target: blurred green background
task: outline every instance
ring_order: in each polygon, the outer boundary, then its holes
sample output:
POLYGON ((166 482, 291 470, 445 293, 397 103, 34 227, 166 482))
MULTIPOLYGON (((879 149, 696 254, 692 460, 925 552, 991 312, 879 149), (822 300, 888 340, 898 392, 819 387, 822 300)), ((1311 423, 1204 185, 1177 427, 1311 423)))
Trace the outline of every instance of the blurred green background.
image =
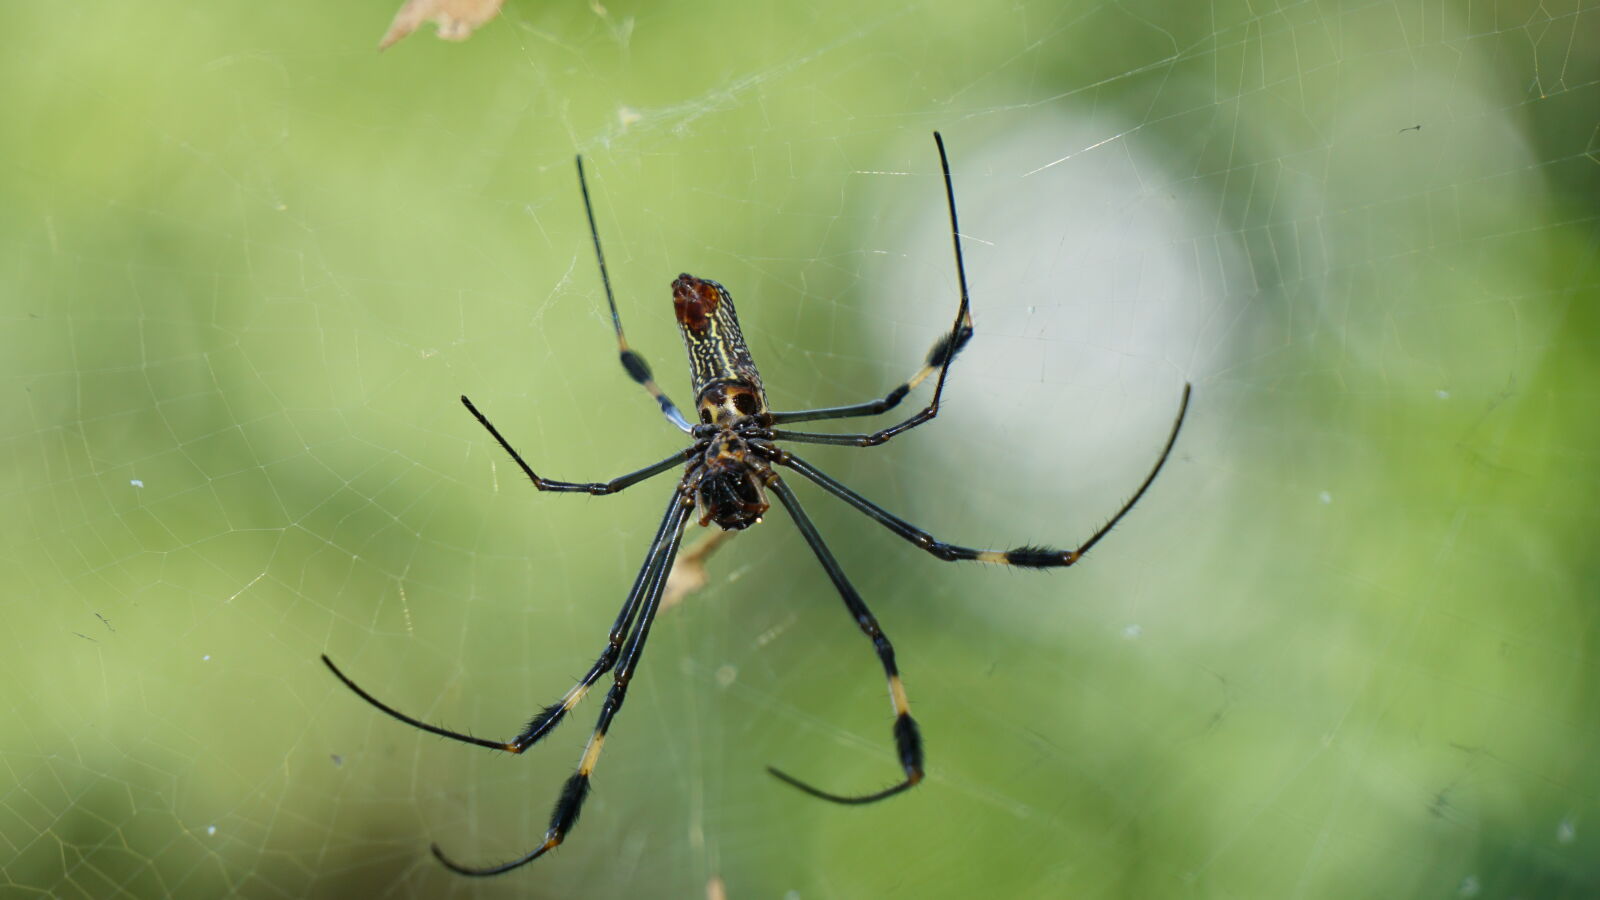
POLYGON ((856 4, 512 2, 463 45, 420 33, 377 55, 393 2, 15 5, 8 22, 0 177, 4 490, 0 655, 0 897, 433 896, 752 897, 1589 897, 1600 895, 1597 635, 1600 406, 1600 7, 1571 0, 1495 2, 856 4), (1143 504, 1080 568, 1045 575, 939 564, 802 484, 796 487, 895 642, 930 753, 926 785, 874 808, 821 805, 768 779, 769 762, 841 791, 886 785, 896 774, 879 668, 790 524, 776 512, 715 559, 708 588, 662 616, 578 828, 557 855, 494 881, 453 877, 427 855, 429 840, 474 864, 514 857, 537 842, 598 705, 525 757, 499 756, 409 730, 360 703, 319 665, 323 651, 400 709, 487 737, 509 737, 597 654, 660 513, 666 480, 609 499, 535 494, 455 401, 467 392, 546 476, 603 479, 662 457, 683 441, 616 366, 570 159, 585 153, 628 335, 682 404, 691 401, 666 299, 680 270, 728 284, 778 407, 850 403, 903 379, 954 311, 954 282, 931 130, 950 143, 979 329, 938 421, 877 450, 811 449, 813 462, 947 539, 981 545, 1072 544, 1111 513, 1149 465, 1186 379, 1196 398, 1174 459, 1143 504))

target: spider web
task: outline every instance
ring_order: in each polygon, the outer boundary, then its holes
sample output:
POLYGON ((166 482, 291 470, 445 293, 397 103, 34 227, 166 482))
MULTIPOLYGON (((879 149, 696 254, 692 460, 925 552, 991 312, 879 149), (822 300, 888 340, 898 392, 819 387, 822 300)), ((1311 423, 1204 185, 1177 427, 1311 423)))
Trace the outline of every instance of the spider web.
POLYGON ((378 57, 368 50, 395 5, 158 3, 18 7, 1 67, 10 100, 0 181, 6 454, 0 705, 0 896, 1103 897, 1593 896, 1600 888, 1596 753, 1596 286, 1600 8, 1579 2, 1128 3, 656 4, 516 4, 462 46, 416 36, 378 57), (591 662, 659 519, 666 480, 607 498, 536 495, 455 401, 464 392, 551 478, 605 479, 666 455, 683 442, 617 367, 570 160, 584 152, 628 335, 681 405, 690 404, 665 288, 683 270, 728 284, 777 407, 827 406, 875 396, 907 376, 954 313, 955 283, 933 129, 950 144, 978 329, 935 422, 876 450, 807 448, 813 463, 941 537, 978 546, 1070 545, 1114 511, 1152 462, 1186 380, 1196 397, 1175 455, 1148 497, 1080 568, 1045 574, 938 563, 801 483, 801 498, 894 641, 929 748, 929 781, 905 797, 859 810, 813 802, 766 777, 770 763, 835 790, 872 790, 897 777, 880 668, 792 527, 778 510, 715 557, 706 589, 663 612, 570 842, 526 871, 482 882, 447 874, 426 853, 431 840, 470 864, 509 859, 536 844, 599 704, 522 758, 487 753, 401 727, 351 696, 317 662, 326 651, 366 688, 414 716, 505 738, 591 662))

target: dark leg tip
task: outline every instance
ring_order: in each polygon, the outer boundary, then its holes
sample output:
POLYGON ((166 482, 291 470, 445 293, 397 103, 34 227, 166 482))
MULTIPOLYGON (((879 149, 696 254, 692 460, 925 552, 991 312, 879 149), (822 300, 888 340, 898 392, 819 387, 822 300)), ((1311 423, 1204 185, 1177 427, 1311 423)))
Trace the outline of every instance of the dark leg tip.
POLYGON ((905 780, 881 791, 863 795, 840 795, 821 790, 768 765, 767 770, 774 777, 812 797, 843 805, 864 805, 882 800, 905 791, 917 784, 922 779, 922 774, 919 770, 905 780))

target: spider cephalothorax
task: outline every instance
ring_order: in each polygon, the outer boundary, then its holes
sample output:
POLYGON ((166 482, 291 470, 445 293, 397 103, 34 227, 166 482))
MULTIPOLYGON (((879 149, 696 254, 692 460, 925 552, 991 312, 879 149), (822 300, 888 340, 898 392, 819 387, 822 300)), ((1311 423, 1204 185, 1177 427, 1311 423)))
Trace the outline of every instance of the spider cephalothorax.
POLYGON ((936 559, 1051 569, 1073 565, 1132 509, 1152 483, 1172 451, 1187 408, 1190 388, 1186 384, 1177 418, 1155 464, 1127 502, 1085 541, 1070 551, 1029 545, 1005 551, 972 548, 941 541, 852 490, 776 443, 785 441, 862 447, 875 446, 935 418, 950 365, 973 332, 951 177, 942 139, 936 134, 948 206, 960 296, 954 326, 935 342, 917 373, 881 398, 849 405, 785 412, 770 411, 754 362, 743 338, 729 292, 718 283, 683 273, 673 283, 674 308, 688 353, 699 424, 692 426, 656 383, 647 362, 626 344, 579 158, 579 181, 624 371, 653 397, 669 422, 693 438, 693 444, 659 462, 607 482, 577 483, 541 478, 466 396, 461 401, 540 491, 611 494, 681 465, 684 470, 601 654, 582 679, 556 703, 544 708, 510 741, 498 742, 446 729, 403 714, 366 693, 324 656, 323 662, 357 695, 393 718, 433 734, 482 747, 520 754, 550 732, 608 671, 614 678, 575 773, 569 777, 553 809, 544 841, 520 857, 497 865, 470 868, 450 859, 434 844, 432 851, 444 865, 463 875, 492 876, 525 865, 559 845, 574 825, 588 793, 590 779, 614 716, 620 710, 661 601, 693 508, 700 509, 699 525, 739 531, 759 522, 769 507, 764 492, 773 492, 826 573, 861 632, 870 639, 885 675, 894 714, 893 739, 903 778, 886 788, 863 794, 830 794, 770 767, 771 774, 815 797, 843 804, 870 803, 907 790, 923 781, 923 748, 890 642, 775 466, 794 471, 936 559), (893 410, 912 389, 937 375, 932 399, 925 408, 895 425, 866 434, 814 433, 773 427, 787 423, 869 416, 893 410))
POLYGON ((765 484, 772 476, 770 465, 740 433, 730 428, 719 428, 702 441, 705 450, 689 465, 695 479, 695 495, 700 514, 699 525, 705 526, 713 522, 724 530, 741 530, 758 523, 769 507, 764 491, 765 484))

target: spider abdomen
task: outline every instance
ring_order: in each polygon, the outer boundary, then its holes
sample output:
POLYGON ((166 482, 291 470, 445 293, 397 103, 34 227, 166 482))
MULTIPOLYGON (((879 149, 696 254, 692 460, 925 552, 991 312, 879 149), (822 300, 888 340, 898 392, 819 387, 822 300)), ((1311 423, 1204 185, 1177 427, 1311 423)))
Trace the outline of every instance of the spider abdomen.
POLYGON ((675 312, 689 357, 692 385, 697 394, 714 382, 739 382, 760 390, 761 380, 753 359, 743 337, 731 296, 720 283, 683 273, 672 284, 675 312))

